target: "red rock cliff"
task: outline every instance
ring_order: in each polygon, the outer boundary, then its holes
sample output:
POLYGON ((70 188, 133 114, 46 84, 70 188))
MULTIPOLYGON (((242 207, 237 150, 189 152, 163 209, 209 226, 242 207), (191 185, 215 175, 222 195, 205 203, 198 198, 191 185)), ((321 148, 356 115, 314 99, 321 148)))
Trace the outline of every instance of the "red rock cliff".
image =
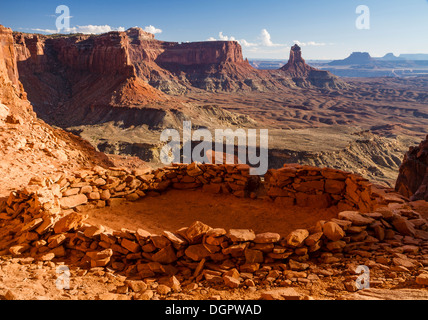
POLYGON ((0 24, 0 103, 8 107, 11 114, 16 114, 22 116, 27 115, 32 109, 27 99, 26 94, 20 81, 19 80, 19 76, 18 67, 16 59, 16 53, 14 47, 14 40, 12 34, 12 30, 4 27, 0 24))
POLYGON ((325 71, 320 71, 308 66, 302 58, 300 48, 295 45, 291 51, 289 63, 281 69, 272 72, 254 69, 243 57, 241 47, 237 41, 212 41, 188 43, 167 42, 156 40, 153 35, 138 28, 132 28, 124 32, 111 32, 100 35, 65 35, 61 37, 15 33, 15 49, 17 53, 20 78, 37 113, 48 121, 59 120, 56 124, 62 126, 113 120, 119 120, 117 112, 112 113, 110 108, 146 108, 170 99, 163 93, 174 94, 182 94, 188 91, 199 89, 216 92, 221 91, 233 92, 281 90, 285 87, 307 87, 314 86, 337 88, 339 82, 337 78, 325 71), (70 117, 70 110, 74 111, 70 117))
POLYGON ((38 114, 45 119, 50 121, 49 115, 54 108, 58 113, 55 117, 61 118, 59 125, 67 123, 77 123, 88 120, 96 122, 109 113, 108 107, 119 107, 132 108, 139 107, 165 100, 164 94, 151 86, 143 79, 138 77, 129 53, 130 42, 125 32, 112 32, 97 36, 85 35, 56 37, 15 33, 15 46, 18 53, 18 63, 21 79, 38 114))
POLYGON ((128 44, 126 34, 122 32, 111 32, 98 36, 81 36, 69 38, 50 39, 46 42, 57 54, 57 58, 63 65, 76 71, 78 70, 86 72, 105 74, 113 74, 134 75, 134 71, 128 55, 128 44))
MULTIPOLYGON (((32 59, 35 72, 42 71, 39 67, 47 67, 43 62, 43 48, 38 39, 31 40, 26 45, 25 50, 15 50, 13 34, 11 30, 0 25, 0 174, 1 178, 0 191, 0 197, 7 195, 11 190, 26 186, 32 175, 40 176, 53 173, 56 168, 70 169, 92 164, 100 164, 111 165, 106 156, 95 151, 88 143, 77 137, 67 133, 62 130, 53 128, 37 118, 29 101, 20 80, 18 57, 32 59)), ((23 42, 17 49, 23 49, 23 42)), ((19 39, 25 43, 25 39, 19 39)))
POLYGON ((77 36, 57 38, 52 38, 48 36, 17 33, 14 35, 18 61, 25 61, 27 65, 31 65, 31 69, 36 72, 42 72, 48 70, 52 67, 68 68, 74 71, 80 71, 105 74, 120 74, 133 75, 132 65, 129 60, 126 35, 119 32, 112 32, 98 36, 77 36))
POLYGON ((162 63, 173 63, 183 65, 193 65, 214 64, 218 64, 227 62, 232 63, 243 63, 242 48, 236 41, 211 41, 209 42, 198 42, 177 44, 167 49, 157 58, 157 62, 162 63))
POLYGON ((405 155, 399 170, 399 175, 397 179, 395 189, 405 196, 411 198, 411 200, 424 200, 428 201, 428 134, 426 139, 420 143, 420 145, 416 147, 410 147, 409 151, 405 155))

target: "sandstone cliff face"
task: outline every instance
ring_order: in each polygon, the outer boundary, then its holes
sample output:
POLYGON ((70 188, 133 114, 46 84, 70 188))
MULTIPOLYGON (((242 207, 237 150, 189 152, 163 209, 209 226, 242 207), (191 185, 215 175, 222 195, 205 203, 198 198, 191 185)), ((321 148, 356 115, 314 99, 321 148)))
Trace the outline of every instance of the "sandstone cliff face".
MULTIPOLYGON (((95 151, 88 143, 77 137, 61 130, 52 128, 37 118, 34 112, 20 81, 20 75, 18 71, 18 57, 32 59, 31 68, 37 74, 49 66, 44 63, 43 46, 38 39, 31 39, 26 45, 26 50, 15 50, 14 41, 11 30, 0 25, 0 174, 2 181, 0 188, 0 197, 4 196, 12 189, 25 186, 32 175, 42 176, 48 172, 52 173, 59 168, 67 170, 81 166, 88 163, 99 164, 109 164, 107 157, 95 151)), ((24 39, 20 37, 21 45, 24 39)))
POLYGON ((397 191, 412 200, 424 200, 428 201, 428 134, 426 138, 418 147, 410 147, 409 151, 405 155, 404 159, 400 168, 395 188, 397 191))
POLYGON ((268 72, 254 69, 243 58, 241 45, 234 41, 222 41, 182 43, 158 41, 139 28, 132 28, 126 31, 128 38, 128 51, 131 63, 135 68, 138 76, 145 80, 152 86, 166 93, 175 95, 200 89, 212 92, 223 91, 229 92, 244 91, 261 91, 278 89, 285 85, 289 87, 295 85, 288 81, 279 82, 273 79, 268 72))
POLYGON ((23 113, 21 112, 30 110, 29 104, 26 101, 26 95, 20 82, 17 63, 15 58, 14 43, 11 30, 0 25, 0 102, 8 107, 11 112, 16 113, 23 113))
POLYGON ((173 63, 183 65, 217 64, 226 62, 235 63, 243 63, 242 48, 236 41, 212 41, 208 42, 198 42, 177 44, 167 50, 156 59, 160 64, 169 63, 173 63))
POLYGON ((16 33, 14 43, 17 54, 20 78, 36 111, 42 118, 59 126, 69 126, 114 121, 121 121, 123 117, 129 117, 129 112, 134 112, 136 119, 148 119, 141 124, 153 125, 145 115, 138 115, 142 109, 165 109, 163 102, 172 100, 165 93, 172 95, 180 95, 190 91, 230 92, 273 91, 299 87, 316 87, 337 89, 345 86, 342 82, 326 71, 317 70, 307 65, 301 55, 300 47, 295 46, 291 52, 289 63, 280 70, 271 71, 254 69, 243 57, 241 45, 234 41, 221 41, 186 43, 167 42, 156 40, 153 35, 138 28, 132 28, 124 32, 112 32, 100 35, 67 36, 57 37, 16 33))
POLYGON ((166 100, 164 94, 151 86, 137 76, 135 68, 132 64, 129 53, 129 43, 126 34, 122 32, 113 32, 98 36, 78 36, 55 38, 45 36, 33 35, 15 34, 15 43, 21 80, 36 111, 41 117, 50 121, 50 114, 53 113, 55 118, 60 120, 53 123, 60 125, 78 123, 89 121, 99 122, 110 112, 111 107, 139 108, 148 104, 166 100), (70 114, 69 110, 75 111, 70 114))
POLYGON ((81 36, 69 38, 49 39, 45 42, 57 55, 58 61, 64 66, 69 68, 74 71, 79 71, 111 75, 116 75, 133 76, 133 68, 129 60, 127 49, 126 35, 120 32, 112 32, 110 33, 101 35, 97 37, 81 36))

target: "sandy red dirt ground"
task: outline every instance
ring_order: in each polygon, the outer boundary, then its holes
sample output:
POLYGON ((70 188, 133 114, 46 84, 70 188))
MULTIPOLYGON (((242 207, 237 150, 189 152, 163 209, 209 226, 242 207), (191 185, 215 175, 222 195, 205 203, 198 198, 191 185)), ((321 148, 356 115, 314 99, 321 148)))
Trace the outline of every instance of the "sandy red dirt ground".
POLYGON ((140 228, 156 234, 162 233, 162 230, 175 231, 183 227, 187 227, 198 220, 212 227, 221 227, 227 229, 251 229, 257 233, 268 232, 275 232, 284 237, 293 230, 300 228, 308 228, 314 225, 318 220, 327 220, 337 216, 337 209, 333 207, 326 209, 303 208, 295 206, 283 207, 273 202, 260 199, 255 200, 246 198, 238 198, 232 195, 216 194, 205 193, 200 190, 193 191, 179 190, 171 190, 163 194, 155 197, 148 197, 133 203, 127 203, 123 205, 92 210, 88 212, 89 218, 86 222, 90 224, 101 225, 116 230, 123 228, 134 230, 140 228))

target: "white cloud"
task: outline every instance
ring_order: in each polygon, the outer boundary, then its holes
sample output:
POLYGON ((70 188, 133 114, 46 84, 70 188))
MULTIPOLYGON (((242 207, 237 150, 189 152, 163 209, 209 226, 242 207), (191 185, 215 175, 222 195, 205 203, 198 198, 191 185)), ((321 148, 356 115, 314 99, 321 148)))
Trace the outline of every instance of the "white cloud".
POLYGON ((298 45, 303 47, 304 46, 324 46, 327 44, 323 43, 318 43, 313 41, 305 42, 301 42, 297 40, 294 40, 294 43, 298 45))
POLYGON ((122 27, 116 28, 112 28, 111 26, 107 25, 100 26, 92 25, 88 25, 84 26, 80 26, 72 27, 65 32, 69 33, 73 33, 94 34, 98 34, 105 33, 113 31, 124 31, 126 30, 122 27))
POLYGON ((144 31, 148 32, 153 34, 162 33, 162 30, 153 26, 154 25, 149 25, 144 28, 144 31))
POLYGON ((30 30, 39 32, 50 33, 50 34, 57 33, 72 33, 93 34, 98 34, 105 33, 113 31, 125 31, 125 27, 112 28, 111 26, 107 25, 88 25, 84 26, 78 26, 61 30, 43 29, 34 28, 30 30))
POLYGON ((223 41, 236 41, 235 37, 231 36, 230 37, 228 36, 223 35, 223 32, 219 32, 219 39, 223 41))
POLYGON ((258 58, 267 57, 271 58, 274 57, 286 57, 290 48, 287 44, 281 44, 272 42, 271 36, 267 30, 268 29, 262 29, 260 33, 255 42, 250 42, 245 39, 236 40, 238 39, 233 36, 228 36, 223 34, 223 32, 219 32, 218 37, 209 37, 206 41, 220 41, 218 40, 227 41, 237 41, 244 48, 246 53, 258 58))
MULTIPOLYGON (((248 42, 246 39, 236 40, 237 38, 233 36, 226 36, 223 32, 219 32, 218 37, 209 37, 206 41, 219 41, 217 40, 230 41, 235 40, 240 43, 244 50, 244 54, 247 54, 253 58, 282 58, 286 59, 288 56, 290 48, 290 45, 283 43, 275 43, 272 38, 268 30, 264 28, 261 31, 259 35, 255 37, 255 42, 248 42)), ((294 42, 300 46, 321 46, 332 45, 332 43, 320 43, 313 41, 303 42, 294 39, 294 42)))
POLYGON ((262 29, 261 34, 259 39, 261 40, 261 44, 264 46, 269 47, 274 47, 287 46, 284 44, 276 44, 272 42, 270 33, 266 30, 268 29, 262 29))
POLYGON ((240 40, 239 39, 239 44, 240 42, 241 46, 246 47, 254 47, 258 45, 256 43, 252 43, 248 42, 244 39, 240 40))
POLYGON ((244 39, 238 40, 233 36, 227 36, 222 33, 224 32, 219 32, 219 34, 218 39, 214 37, 211 37, 206 40, 209 41, 236 41, 242 45, 244 47, 258 46, 257 45, 257 44, 249 42, 244 39))
POLYGON ((38 32, 49 33, 54 34, 52 33, 57 33, 57 30, 48 29, 32 28, 33 29, 28 29, 30 30, 38 32))

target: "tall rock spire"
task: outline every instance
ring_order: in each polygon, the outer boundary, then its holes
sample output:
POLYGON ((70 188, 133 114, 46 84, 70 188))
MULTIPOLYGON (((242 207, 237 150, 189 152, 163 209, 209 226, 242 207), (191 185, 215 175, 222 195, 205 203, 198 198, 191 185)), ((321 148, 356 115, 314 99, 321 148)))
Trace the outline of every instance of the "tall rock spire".
POLYGON ((302 57, 301 48, 296 44, 291 48, 290 53, 290 55, 288 63, 281 68, 281 70, 285 71, 291 75, 293 77, 300 77, 307 76, 309 73, 313 68, 306 64, 305 60, 302 57))

